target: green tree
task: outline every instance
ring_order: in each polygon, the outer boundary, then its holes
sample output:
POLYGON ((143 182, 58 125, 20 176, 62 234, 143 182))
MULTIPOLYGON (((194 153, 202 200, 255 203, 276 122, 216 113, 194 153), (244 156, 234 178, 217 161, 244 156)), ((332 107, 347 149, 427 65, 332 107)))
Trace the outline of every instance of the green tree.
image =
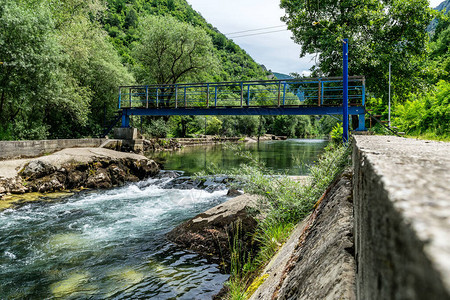
POLYGON ((49 137, 53 138, 70 137, 78 137, 98 134, 106 117, 111 115, 118 109, 115 101, 118 85, 134 83, 133 78, 128 71, 122 64, 116 51, 110 43, 106 32, 100 27, 98 23, 106 9, 99 0, 73 0, 57 1, 45 0, 40 2, 51 10, 55 26, 53 30, 59 45, 61 59, 57 68, 58 78, 61 83, 59 90, 52 98, 53 101, 46 106, 45 121, 49 128, 49 137))
POLYGON ((7 0, 0 0, 0 59, 3 63, 0 67, 0 128, 2 138, 16 139, 33 138, 46 138, 48 127, 43 123, 45 111, 48 104, 53 101, 53 97, 60 86, 58 79, 58 65, 60 61, 59 46, 53 31, 53 24, 50 11, 41 4, 34 9, 27 8, 15 1, 7 0))
POLYGON ((143 39, 135 46, 133 54, 137 62, 137 75, 139 82, 146 83, 169 84, 188 81, 201 81, 206 79, 216 72, 219 64, 215 55, 211 39, 204 30, 179 21, 172 17, 149 16, 141 20, 140 32, 143 39))
POLYGON ((348 38, 350 47, 349 52, 349 61, 350 75, 366 75, 368 87, 371 91, 379 95, 386 95, 388 62, 391 61, 393 66, 392 70, 396 80, 396 94, 406 94, 414 87, 420 87, 421 62, 424 58, 426 53, 426 43, 428 39, 426 28, 433 16, 428 0, 348 0, 344 1, 324 0, 320 1, 298 0, 281 0, 281 7, 285 9, 286 15, 282 18, 287 24, 294 36, 294 41, 302 46, 301 56, 318 53, 318 60, 314 70, 316 75, 342 75, 342 38, 348 38))

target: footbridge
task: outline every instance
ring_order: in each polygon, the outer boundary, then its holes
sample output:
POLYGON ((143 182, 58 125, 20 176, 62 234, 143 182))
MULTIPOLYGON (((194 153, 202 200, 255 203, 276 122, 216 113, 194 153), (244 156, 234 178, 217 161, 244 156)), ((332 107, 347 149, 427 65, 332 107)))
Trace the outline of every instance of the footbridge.
MULTIPOLYGON (((309 78, 282 80, 274 80, 196 83, 155 85, 119 86, 119 93, 118 106, 121 112, 122 127, 130 127, 130 116, 160 116, 183 115, 343 115, 344 84, 343 77, 331 77, 327 78, 309 78)), ((348 81, 348 114, 359 116, 359 125, 357 130, 365 130, 365 80, 363 76, 349 76, 348 81)))

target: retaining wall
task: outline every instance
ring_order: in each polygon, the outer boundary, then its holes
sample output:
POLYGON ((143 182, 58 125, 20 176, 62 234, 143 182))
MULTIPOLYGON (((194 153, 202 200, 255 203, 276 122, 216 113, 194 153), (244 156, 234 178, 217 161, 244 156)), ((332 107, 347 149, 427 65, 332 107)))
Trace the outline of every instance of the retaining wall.
POLYGON ((380 136, 356 136, 353 145, 354 183, 355 245, 357 265, 357 299, 450 299, 450 144, 401 138, 380 136))
POLYGON ((0 141, 0 159, 7 159, 23 157, 32 157, 39 156, 61 150, 66 148, 81 147, 98 147, 102 145, 102 143, 106 141, 106 139, 96 138, 90 139, 67 139, 45 140, 16 141, 0 141))

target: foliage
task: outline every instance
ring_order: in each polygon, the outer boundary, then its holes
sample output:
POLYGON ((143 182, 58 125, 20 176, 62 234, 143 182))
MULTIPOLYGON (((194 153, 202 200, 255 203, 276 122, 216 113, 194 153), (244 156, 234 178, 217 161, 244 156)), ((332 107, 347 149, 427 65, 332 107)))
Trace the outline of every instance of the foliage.
POLYGON ((218 62, 213 51, 213 45, 211 39, 204 30, 179 21, 172 17, 148 16, 141 20, 139 31, 142 40, 136 45, 133 55, 138 63, 137 68, 138 80, 142 83, 146 83, 167 84, 190 81, 204 81, 209 76, 213 75, 218 66, 218 62))
POLYGON ((110 100, 115 98, 117 86, 125 82, 129 83, 133 81, 132 77, 122 64, 115 50, 109 42, 106 35, 96 22, 97 17, 104 11, 103 6, 95 0, 87 1, 74 0, 59 2, 40 0, 28 2, 16 0, 12 1, 2 1, 0 13, 2 31, 0 33, 0 56, 5 63, 0 67, 0 86, 1 90, 0 113, 2 138, 11 139, 34 139, 89 136, 105 121, 104 116, 112 114, 116 109, 116 104, 110 100))
POLYGON ((161 138, 165 138, 169 135, 170 129, 167 125, 163 118, 158 118, 156 119, 152 119, 150 120, 148 125, 146 126, 145 127, 144 131, 144 135, 151 137, 161 138))
POLYGON ((330 134, 332 141, 336 143, 342 142, 343 132, 343 128, 342 124, 336 124, 333 128, 330 134))
POLYGON ((329 0, 320 2, 292 0, 281 0, 281 7, 287 11, 283 19, 293 33, 295 42, 302 46, 301 56, 318 53, 317 65, 314 73, 319 76, 323 75, 330 76, 342 74, 342 38, 349 38, 349 64, 350 74, 365 75, 367 80, 367 84, 372 92, 386 99, 387 67, 390 60, 393 65, 393 74, 396 78, 396 94, 407 94, 409 90, 422 87, 418 76, 421 72, 420 63, 424 59, 426 52, 426 44, 428 37, 426 28, 433 16, 432 10, 428 7, 429 3, 425 0, 390 0, 386 1, 370 0, 342 1, 338 2, 329 0))
POLYGON ((207 122, 206 129, 206 134, 211 135, 219 135, 222 128, 222 126, 223 122, 221 120, 214 116, 208 116, 210 117, 206 117, 206 124, 207 122))
POLYGON ((426 134, 431 137, 450 138, 450 132, 449 128, 450 120, 450 83, 445 81, 440 81, 436 86, 436 90, 423 94, 419 94, 411 95, 410 99, 402 104, 397 104, 394 109, 394 115, 393 122, 400 130, 412 135, 419 135, 426 134))
POLYGON ((0 0, 0 57, 4 63, 0 67, 0 130, 3 136, 9 139, 16 138, 46 138, 48 128, 42 123, 45 116, 45 107, 51 103, 54 94, 60 86, 57 76, 57 67, 61 60, 59 47, 52 29, 54 25, 51 18, 49 9, 41 5, 32 10, 14 1, 0 0))

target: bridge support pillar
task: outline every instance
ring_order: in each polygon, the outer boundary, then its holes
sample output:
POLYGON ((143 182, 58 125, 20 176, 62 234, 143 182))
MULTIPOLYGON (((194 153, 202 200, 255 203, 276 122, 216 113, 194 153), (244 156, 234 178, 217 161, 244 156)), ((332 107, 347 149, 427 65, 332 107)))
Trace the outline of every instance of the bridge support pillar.
POLYGON ((357 127, 356 131, 365 131, 367 130, 365 126, 365 114, 359 114, 358 117, 358 129, 357 127))
POLYGON ((122 123, 121 127, 123 128, 127 128, 130 127, 130 118, 126 111, 124 111, 122 115, 122 123))

